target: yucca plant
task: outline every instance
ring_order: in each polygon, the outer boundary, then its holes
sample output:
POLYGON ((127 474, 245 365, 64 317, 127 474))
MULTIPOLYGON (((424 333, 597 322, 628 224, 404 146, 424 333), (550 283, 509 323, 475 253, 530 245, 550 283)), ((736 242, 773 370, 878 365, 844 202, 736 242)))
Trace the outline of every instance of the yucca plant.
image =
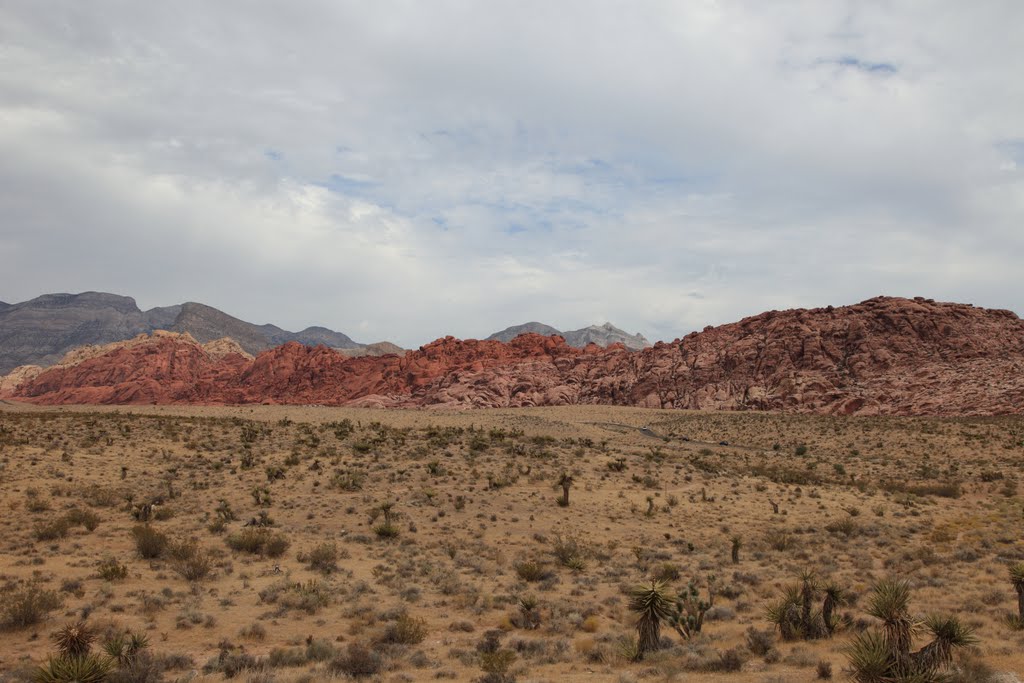
POLYGON ((1024 562, 1017 562, 1009 566, 1009 577, 1012 585, 1017 594, 1018 604, 1018 612, 1017 623, 1024 627, 1024 562))
POLYGON ((145 635, 132 632, 118 634, 106 641, 103 647, 107 655, 121 667, 129 666, 149 644, 149 638, 145 635))
POLYGON ((846 649, 851 677, 858 683, 939 683, 945 679, 944 672, 952 662, 954 650, 976 643, 972 630, 954 617, 930 617, 920 624, 911 617, 909 611, 910 584, 903 580, 883 580, 874 586, 867 612, 882 622, 881 629, 864 632, 856 635, 846 649), (916 652, 910 651, 915 632, 924 629, 932 635, 932 640, 916 652))
POLYGON ((777 627, 783 640, 810 640, 831 636, 836 626, 835 609, 848 601, 847 593, 836 584, 831 583, 821 584, 812 572, 804 572, 800 578, 800 583, 783 588, 783 594, 776 602, 768 604, 765 609, 765 617, 777 627), (816 601, 824 596, 821 610, 815 609, 816 601))
POLYGON ((822 606, 821 615, 823 624, 829 635, 833 634, 838 623, 838 618, 835 614, 835 610, 840 607, 849 604, 852 596, 844 588, 831 581, 824 584, 821 588, 824 598, 822 606))
POLYGON ((95 637, 91 630, 85 623, 81 622, 66 625, 53 634, 53 639, 61 655, 65 657, 83 657, 88 654, 95 637))
POLYGON ((113 668, 110 660, 91 654, 81 657, 70 657, 64 656, 52 657, 42 666, 37 669, 33 677, 34 683, 104 683, 113 668))
POLYGON ((882 632, 892 657, 901 662, 908 658, 913 637, 920 625, 911 618, 908 607, 910 591, 909 583, 905 580, 890 579, 880 581, 875 585, 866 610, 868 614, 882 621, 882 632))
POLYGON ((114 668, 114 662, 108 658, 92 654, 90 650, 95 637, 92 631, 83 621, 66 625, 54 633, 52 637, 58 649, 59 654, 49 658, 47 662, 36 670, 33 679, 36 683, 103 683, 114 668))
POLYGON ((641 659, 647 652, 656 651, 660 646, 660 626, 662 621, 668 621, 673 615, 673 602, 667 592, 665 583, 656 581, 646 585, 639 586, 631 590, 629 608, 638 615, 636 625, 638 637, 637 646, 637 659, 641 659))

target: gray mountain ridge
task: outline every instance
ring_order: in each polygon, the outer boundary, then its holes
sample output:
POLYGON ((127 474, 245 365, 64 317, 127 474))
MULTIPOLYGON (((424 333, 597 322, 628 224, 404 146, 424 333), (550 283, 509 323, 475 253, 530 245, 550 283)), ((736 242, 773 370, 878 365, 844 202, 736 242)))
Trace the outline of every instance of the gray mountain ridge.
POLYGON ((507 342, 522 334, 535 333, 545 336, 559 335, 565 338, 567 345, 583 349, 589 342, 605 347, 615 343, 620 343, 632 350, 639 350, 652 345, 642 334, 631 335, 617 327, 607 322, 602 325, 592 325, 584 328, 564 332, 544 323, 534 322, 530 322, 519 325, 512 326, 488 336, 486 340, 493 340, 507 342))
POLYGON ((229 315, 215 308, 194 302, 141 311, 132 297, 100 292, 86 292, 78 294, 45 294, 25 302, 0 305, 0 375, 21 365, 32 364, 46 366, 56 363, 71 349, 88 344, 99 345, 125 340, 160 329, 189 334, 202 343, 230 336, 247 352, 254 354, 290 341, 311 345, 321 344, 334 348, 354 350, 367 348, 346 335, 323 327, 310 327, 297 333, 288 331, 274 325, 255 325, 229 315))

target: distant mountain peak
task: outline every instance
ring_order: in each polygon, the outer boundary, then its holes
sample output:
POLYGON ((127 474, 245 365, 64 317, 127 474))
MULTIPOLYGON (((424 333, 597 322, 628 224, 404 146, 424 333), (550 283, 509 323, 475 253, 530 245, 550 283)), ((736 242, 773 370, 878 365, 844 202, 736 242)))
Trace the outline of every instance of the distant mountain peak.
POLYGON ((616 343, 621 343, 630 349, 636 350, 651 346, 650 342, 640 334, 630 335, 609 322, 565 332, 546 324, 537 322, 530 322, 519 325, 514 325, 491 335, 486 339, 507 342, 520 335, 528 333, 536 333, 544 336, 559 335, 565 338, 567 345, 582 348, 591 342, 603 347, 616 343))

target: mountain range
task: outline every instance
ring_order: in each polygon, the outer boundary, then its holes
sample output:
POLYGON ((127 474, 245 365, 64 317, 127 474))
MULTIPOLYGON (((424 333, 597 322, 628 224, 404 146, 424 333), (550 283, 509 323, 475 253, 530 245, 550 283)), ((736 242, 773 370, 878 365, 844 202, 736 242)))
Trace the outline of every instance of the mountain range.
POLYGON ((915 298, 876 297, 850 306, 770 311, 636 351, 621 346, 573 348, 562 337, 525 333, 509 341, 441 339, 404 354, 352 358, 332 349, 289 342, 249 358, 226 341, 213 350, 186 334, 160 333, 103 349, 33 375, 0 384, 0 397, 42 404, 198 404, 225 405, 263 403, 398 407, 480 408, 594 404, 709 410, 766 410, 852 415, 991 415, 1024 413, 1024 323, 1014 312, 915 298))
POLYGON ((319 327, 311 327, 296 333, 271 325, 257 325, 243 321, 207 305, 191 302, 141 311, 132 297, 98 292, 87 292, 79 294, 46 294, 25 302, 0 306, 0 373, 5 373, 20 365, 51 365, 58 362, 69 351, 85 345, 101 345, 133 338, 138 335, 159 330, 187 333, 202 343, 225 337, 233 338, 247 353, 254 354, 290 341, 313 345, 321 344, 338 349, 359 349, 366 346, 355 342, 346 335, 319 327))
MULTIPOLYGON (((309 327, 299 332, 291 332, 271 324, 258 325, 244 321, 205 304, 193 302, 141 311, 132 297, 100 292, 86 292, 78 294, 46 294, 18 304, 0 303, 0 376, 22 365, 49 366, 59 363, 69 351, 85 346, 99 346, 132 339, 138 335, 162 330, 187 334, 201 344, 226 337, 231 339, 249 354, 255 355, 290 341, 313 347, 321 345, 340 351, 349 356, 401 353, 405 350, 387 341, 366 344, 353 341, 348 335, 318 326, 309 327)), ((526 331, 539 332, 541 327, 551 331, 542 333, 563 335, 570 346, 583 347, 592 342, 602 346, 623 342, 628 348, 642 348, 650 344, 640 335, 629 335, 609 323, 564 333, 538 323, 529 323, 521 326, 511 327, 490 337, 506 342, 526 331)))
POLYGON ((545 336, 558 335, 563 337, 569 346, 577 348, 584 348, 587 344, 592 343, 605 347, 615 343, 620 343, 629 349, 635 351, 652 345, 642 334, 631 335, 607 322, 602 325, 594 325, 576 330, 562 332, 549 325, 537 322, 530 322, 519 325, 511 326, 486 338, 493 341, 509 342, 520 335, 530 333, 545 336))

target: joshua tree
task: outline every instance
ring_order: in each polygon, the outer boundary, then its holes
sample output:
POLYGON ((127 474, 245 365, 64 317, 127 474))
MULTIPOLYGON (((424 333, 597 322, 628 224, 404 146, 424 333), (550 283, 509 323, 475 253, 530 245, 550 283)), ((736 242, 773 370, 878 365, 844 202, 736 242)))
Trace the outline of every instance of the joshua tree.
POLYGON ((731 551, 731 559, 733 564, 738 564, 740 560, 739 552, 742 546, 742 540, 740 536, 734 536, 731 540, 732 544, 731 551))
POLYGON ((890 681, 913 681, 917 683, 937 683, 945 679, 942 674, 952 660, 953 650, 972 644, 975 640, 971 629, 961 624, 956 617, 929 617, 921 625, 911 617, 908 606, 910 593, 909 584, 903 580, 884 580, 874 586, 867 612, 882 622, 881 629, 868 631, 856 635, 846 650, 852 678, 859 683, 886 683, 890 681), (932 640, 917 651, 911 651, 913 637, 922 627, 932 635, 932 640))
POLYGON ((641 659, 648 652, 657 650, 660 645, 660 625, 662 620, 669 620, 673 615, 673 603, 666 591, 666 583, 655 581, 648 585, 637 586, 631 593, 629 606, 631 610, 639 615, 636 624, 638 637, 637 650, 637 658, 641 659))
POLYGON ((566 508, 569 504, 569 491, 574 481, 573 477, 564 471, 558 480, 558 484, 562 489, 563 493, 562 497, 559 501, 559 505, 566 508))
POLYGON ((685 589, 681 590, 674 603, 674 610, 668 622, 684 640, 688 640, 701 631, 706 612, 713 606, 715 577, 711 574, 708 578, 708 593, 706 601, 701 599, 695 583, 691 580, 685 589))
POLYGON ((1012 564, 1009 568, 1009 578, 1017 594, 1018 604, 1018 616, 1015 622, 1019 628, 1024 628, 1024 562, 1019 562, 1012 564))
POLYGON ((823 624, 829 635, 832 635, 837 625, 837 619, 834 612, 837 607, 849 604, 851 595, 846 590, 837 584, 830 581, 823 585, 821 588, 824 597, 821 614, 823 624))
POLYGON ((384 524, 391 527, 392 521, 393 509, 395 504, 391 501, 386 501, 378 506, 378 510, 384 515, 384 524))

